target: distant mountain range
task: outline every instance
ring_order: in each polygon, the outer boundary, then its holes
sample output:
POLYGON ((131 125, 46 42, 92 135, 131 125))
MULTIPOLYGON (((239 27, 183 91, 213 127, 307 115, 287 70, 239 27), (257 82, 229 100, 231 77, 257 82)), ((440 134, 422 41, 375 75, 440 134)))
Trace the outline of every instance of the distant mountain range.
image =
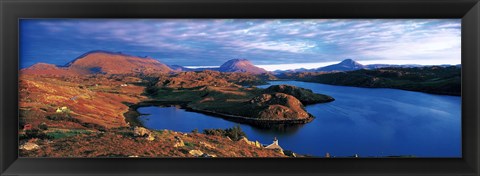
POLYGON ((23 73, 38 74, 63 75, 94 74, 98 73, 103 74, 133 74, 140 73, 144 74, 159 73, 165 73, 185 71, 194 71, 211 70, 223 72, 242 72, 256 74, 268 73, 267 71, 261 68, 254 66, 251 62, 246 59, 233 59, 226 62, 218 68, 206 68, 192 69, 177 65, 166 65, 155 59, 147 57, 143 57, 133 56, 117 52, 101 51, 92 51, 84 54, 71 61, 64 65, 60 66, 43 63, 38 63, 22 70, 23 73))
POLYGON ((187 68, 182 66, 176 65, 170 65, 170 68, 176 71, 199 71, 208 70, 224 72, 239 72, 256 74, 260 74, 267 73, 265 69, 258 67, 252 64, 249 60, 245 59, 231 59, 226 62, 219 67, 205 68, 187 68))
MULTIPOLYGON (((369 70, 383 68, 391 67, 396 68, 406 68, 423 67, 427 65, 408 64, 406 65, 384 64, 377 64, 363 65, 357 62, 352 59, 345 59, 339 63, 317 68, 311 69, 307 69, 303 68, 291 70, 280 70, 274 71, 274 73, 279 74, 289 72, 338 72, 351 71, 365 69, 369 70)), ((441 66, 445 67, 449 66, 453 66, 451 65, 438 65, 441 66)), ((458 63, 457 67, 461 67, 460 63, 459 65, 458 63)))
MULTIPOLYGON (((117 52, 101 51, 91 51, 82 55, 62 66, 58 66, 44 63, 38 63, 21 71, 25 73, 41 74, 64 75, 93 74, 99 73, 104 74, 136 74, 140 73, 144 74, 163 73, 167 73, 187 71, 197 71, 210 70, 224 72, 239 72, 257 74, 269 73, 264 69, 256 66, 246 59, 235 59, 229 60, 217 68, 188 68, 178 65, 167 65, 153 58, 133 56, 117 52)), ((351 71, 363 69, 375 69, 389 67, 397 67, 404 68, 421 67, 424 65, 399 65, 379 64, 363 65, 351 59, 345 59, 339 63, 313 69, 303 69, 305 68, 283 71, 275 71, 272 73, 279 74, 293 72, 336 72, 351 71)), ((455 65, 459 67, 461 65, 455 65)))

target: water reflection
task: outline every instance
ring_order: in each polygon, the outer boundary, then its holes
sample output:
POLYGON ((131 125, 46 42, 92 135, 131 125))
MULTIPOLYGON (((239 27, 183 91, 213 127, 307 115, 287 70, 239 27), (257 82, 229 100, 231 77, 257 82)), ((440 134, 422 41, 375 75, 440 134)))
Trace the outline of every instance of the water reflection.
POLYGON ((149 115, 139 117, 145 126, 152 129, 169 129, 184 132, 189 132, 196 128, 200 131, 211 128, 229 128, 239 124, 250 140, 257 140, 264 144, 269 144, 274 137, 278 137, 280 145, 284 148, 300 153, 321 156, 328 152, 333 156, 351 156, 355 154, 362 156, 388 156, 411 155, 419 157, 461 157, 461 97, 437 95, 392 89, 383 89, 361 88, 325 85, 321 84, 290 81, 282 82, 270 82, 274 84, 288 84, 310 89, 318 93, 322 93, 333 96, 336 100, 330 103, 310 105, 306 107, 307 111, 316 117, 312 122, 302 125, 253 126, 229 121, 221 118, 194 112, 185 111, 178 106, 170 107, 143 107, 138 110, 149 115))

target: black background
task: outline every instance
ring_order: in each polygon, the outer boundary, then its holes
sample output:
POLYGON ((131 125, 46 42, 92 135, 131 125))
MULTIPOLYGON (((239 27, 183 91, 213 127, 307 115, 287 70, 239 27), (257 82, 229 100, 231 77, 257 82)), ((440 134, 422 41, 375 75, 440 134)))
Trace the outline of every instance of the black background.
POLYGON ((49 0, 1 0, 0 8, 1 16, 1 36, 0 109, 1 114, 0 129, 0 173, 7 175, 29 175, 33 174, 54 175, 78 174, 103 175, 107 174, 116 175, 176 174, 209 175, 215 174, 224 175, 350 175, 421 175, 425 174, 442 175, 479 175, 479 155, 478 151, 479 141, 479 49, 479 14, 480 6, 477 0, 322 0, 281 1, 277 0, 244 0, 240 1, 222 0, 133 1, 107 1, 49 0), (17 130, 18 118, 18 22, 19 18, 462 18, 462 142, 463 159, 435 158, 312 158, 216 158, 212 159, 202 158, 84 158, 73 159, 63 158, 18 158, 17 130))

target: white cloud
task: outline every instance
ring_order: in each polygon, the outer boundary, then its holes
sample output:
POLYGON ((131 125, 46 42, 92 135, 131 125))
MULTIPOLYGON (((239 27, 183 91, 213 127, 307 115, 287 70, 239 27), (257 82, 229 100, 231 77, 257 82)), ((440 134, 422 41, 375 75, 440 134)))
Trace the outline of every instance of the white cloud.
POLYGON ((312 43, 306 42, 297 42, 293 41, 279 42, 270 41, 266 42, 256 42, 258 43, 252 42, 245 42, 240 46, 244 47, 256 49, 268 50, 277 51, 282 51, 296 53, 302 53, 307 51, 312 48, 316 47, 316 45, 312 43))

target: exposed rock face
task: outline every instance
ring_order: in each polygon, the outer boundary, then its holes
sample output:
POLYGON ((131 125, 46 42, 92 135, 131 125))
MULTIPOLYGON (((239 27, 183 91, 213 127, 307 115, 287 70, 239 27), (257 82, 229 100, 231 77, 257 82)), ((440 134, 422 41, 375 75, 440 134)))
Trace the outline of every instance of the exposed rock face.
POLYGON ((141 127, 135 127, 134 130, 134 136, 137 137, 144 137, 146 140, 151 141, 155 140, 155 138, 152 132, 145 128, 141 127))
POLYGON ((291 120, 311 118, 311 115, 305 111, 303 105, 299 100, 292 96, 282 93, 275 93, 273 94, 263 94, 254 98, 250 100, 251 105, 255 107, 251 108, 256 110, 254 117, 255 118, 267 120, 291 120))
POLYGON ((218 157, 216 155, 204 153, 205 154, 201 155, 201 157, 210 158, 218 157))
POLYGON ((185 146, 184 141, 179 137, 175 136, 175 142, 174 147, 181 147, 185 146))
POLYGON ((146 137, 144 138, 149 141, 154 141, 155 139, 154 135, 152 134, 150 134, 146 137))
POLYGON ((204 153, 202 151, 198 150, 191 150, 190 149, 189 154, 192 155, 196 157, 199 157, 203 155, 204 153))
POLYGON ((214 149, 217 148, 212 145, 208 143, 201 141, 200 144, 202 146, 206 147, 207 148, 214 149))
POLYGON ((334 101, 334 98, 326 95, 313 93, 311 89, 306 89, 290 85, 273 85, 269 87, 263 92, 268 93, 276 93, 276 92, 288 94, 293 96, 299 100, 304 104, 310 104, 327 102, 334 101))
POLYGON ((233 59, 226 62, 220 66, 219 71, 224 72, 245 72, 249 73, 258 74, 266 73, 267 71, 261 68, 254 66, 251 62, 246 59, 233 59))
POLYGON ((32 150, 36 150, 40 148, 40 146, 32 142, 28 142, 24 144, 19 147, 21 150, 26 150, 28 151, 32 150))
POLYGON ((254 146, 258 148, 260 148, 263 146, 257 141, 249 141, 248 138, 244 137, 243 137, 238 141, 242 141, 250 145, 254 146))
POLYGON ((134 136, 139 137, 143 137, 150 134, 151 132, 147 129, 143 127, 135 127, 134 130, 134 136))

